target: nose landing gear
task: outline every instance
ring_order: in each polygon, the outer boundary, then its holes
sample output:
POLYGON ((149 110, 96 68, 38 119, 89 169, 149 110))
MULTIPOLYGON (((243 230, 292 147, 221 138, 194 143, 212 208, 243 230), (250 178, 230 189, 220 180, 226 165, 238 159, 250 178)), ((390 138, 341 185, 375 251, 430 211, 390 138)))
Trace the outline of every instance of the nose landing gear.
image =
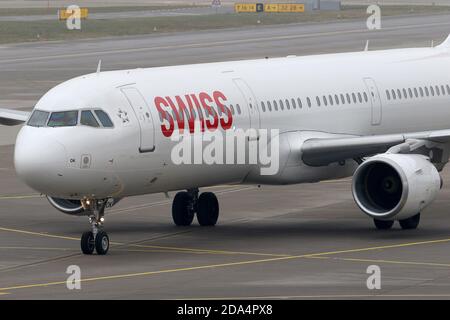
POLYGON ((98 255, 104 255, 108 252, 109 248, 109 238, 106 232, 102 230, 104 219, 104 213, 107 202, 106 200, 93 200, 87 199, 82 201, 83 208, 91 213, 89 216, 89 221, 91 225, 92 231, 84 232, 81 238, 81 249, 83 253, 89 255, 96 251, 98 255))

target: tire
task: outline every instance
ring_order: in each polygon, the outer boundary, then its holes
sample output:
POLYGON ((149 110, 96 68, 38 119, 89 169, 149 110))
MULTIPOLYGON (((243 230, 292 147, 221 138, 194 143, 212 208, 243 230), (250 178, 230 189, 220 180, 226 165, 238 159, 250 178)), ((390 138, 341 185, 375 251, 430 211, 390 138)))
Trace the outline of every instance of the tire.
POLYGON ((392 220, 381 220, 375 219, 373 220, 375 225, 378 230, 386 230, 391 229, 394 223, 394 221, 392 220))
POLYGON ((109 248, 109 238, 106 232, 102 231, 98 231, 98 232, 95 239, 95 248, 98 255, 104 255, 108 252, 109 248))
POLYGON ((191 225, 194 218, 195 212, 192 210, 190 210, 190 206, 192 199, 188 192, 178 192, 175 196, 172 205, 172 216, 174 223, 178 226, 187 226, 191 225))
POLYGON ((219 205, 218 200, 214 193, 210 192, 206 192, 201 194, 198 200, 197 209, 197 220, 201 226, 213 226, 217 223, 219 215, 219 205))
POLYGON ((95 247, 95 243, 93 234, 91 231, 87 231, 82 234, 81 241, 81 251, 82 249, 83 254, 90 255, 94 252, 95 247))
POLYGON ((399 220, 399 223, 402 229, 407 230, 417 229, 418 226, 420 221, 420 213, 417 214, 409 218, 403 220, 399 220))

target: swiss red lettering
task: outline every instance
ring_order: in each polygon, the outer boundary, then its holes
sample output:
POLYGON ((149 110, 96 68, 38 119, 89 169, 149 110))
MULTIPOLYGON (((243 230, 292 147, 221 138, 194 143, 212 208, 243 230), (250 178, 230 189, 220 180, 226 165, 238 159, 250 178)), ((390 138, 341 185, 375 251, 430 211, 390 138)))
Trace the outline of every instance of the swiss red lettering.
POLYGON ((154 102, 162 120, 166 120, 169 124, 168 128, 163 122, 161 125, 161 130, 164 136, 169 138, 172 134, 174 130, 174 121, 171 115, 165 110, 162 108, 164 107, 168 108, 169 106, 167 102, 164 98, 160 97, 155 97, 154 102))
POLYGON ((218 116, 216 112, 212 107, 210 104, 214 101, 213 100, 207 93, 203 92, 202 91, 199 95, 199 99, 206 114, 206 127, 211 131, 217 130, 219 121, 218 116), (212 117, 212 122, 211 120, 212 117))
POLYGON ((200 123, 202 133, 206 129, 212 131, 217 130, 220 125, 223 130, 231 129, 233 121, 233 115, 230 109, 226 106, 227 98, 221 91, 214 91, 212 96, 204 91, 197 94, 193 94, 177 95, 173 97, 167 96, 164 98, 159 96, 154 99, 155 105, 162 121, 161 130, 165 137, 170 137, 175 129, 175 121, 181 134, 185 129, 189 129, 190 134, 195 132, 195 124, 196 114, 198 115, 197 119, 200 123), (185 128, 187 119, 188 124, 188 128, 185 128))
POLYGON ((227 116, 227 121, 226 121, 221 117, 220 121, 221 127, 225 130, 231 128, 233 120, 233 117, 231 111, 223 102, 226 102, 227 100, 226 96, 221 92, 216 90, 213 94, 213 96, 214 100, 220 111, 220 113, 228 115, 227 116))

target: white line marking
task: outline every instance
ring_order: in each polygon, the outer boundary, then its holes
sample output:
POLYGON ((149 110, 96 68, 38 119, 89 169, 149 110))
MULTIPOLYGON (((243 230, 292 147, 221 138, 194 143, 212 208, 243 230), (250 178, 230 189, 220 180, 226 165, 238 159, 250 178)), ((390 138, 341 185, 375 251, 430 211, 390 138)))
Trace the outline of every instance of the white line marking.
MULTIPOLYGON (((214 46, 234 44, 254 42, 268 42, 276 40, 286 40, 308 38, 322 36, 329 36, 341 34, 346 34, 363 33, 367 32, 367 29, 352 29, 350 30, 323 32, 282 36, 264 37, 249 39, 230 40, 211 42, 186 44, 182 45, 174 45, 126 49, 121 49, 98 51, 56 55, 13 59, 8 59, 0 60, 0 63, 22 62, 26 62, 48 60, 64 58, 95 56, 109 54, 128 53, 174 49, 193 48, 207 46, 209 47, 214 46)), ((426 27, 450 25, 450 22, 440 22, 442 23, 419 24, 415 24, 393 27, 382 28, 382 31, 392 31, 405 29, 409 29, 417 27, 423 28, 426 27)))

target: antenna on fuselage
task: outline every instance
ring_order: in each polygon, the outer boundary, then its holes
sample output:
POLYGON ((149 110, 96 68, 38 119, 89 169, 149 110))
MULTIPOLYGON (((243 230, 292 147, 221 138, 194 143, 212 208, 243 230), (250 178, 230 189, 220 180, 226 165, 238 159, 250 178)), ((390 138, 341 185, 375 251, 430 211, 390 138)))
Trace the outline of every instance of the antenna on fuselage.
POLYGON ((97 69, 96 72, 98 75, 101 71, 101 68, 102 60, 100 59, 98 63, 97 69))
POLYGON ((367 40, 366 43, 364 50, 365 51, 369 51, 369 40, 367 40))

